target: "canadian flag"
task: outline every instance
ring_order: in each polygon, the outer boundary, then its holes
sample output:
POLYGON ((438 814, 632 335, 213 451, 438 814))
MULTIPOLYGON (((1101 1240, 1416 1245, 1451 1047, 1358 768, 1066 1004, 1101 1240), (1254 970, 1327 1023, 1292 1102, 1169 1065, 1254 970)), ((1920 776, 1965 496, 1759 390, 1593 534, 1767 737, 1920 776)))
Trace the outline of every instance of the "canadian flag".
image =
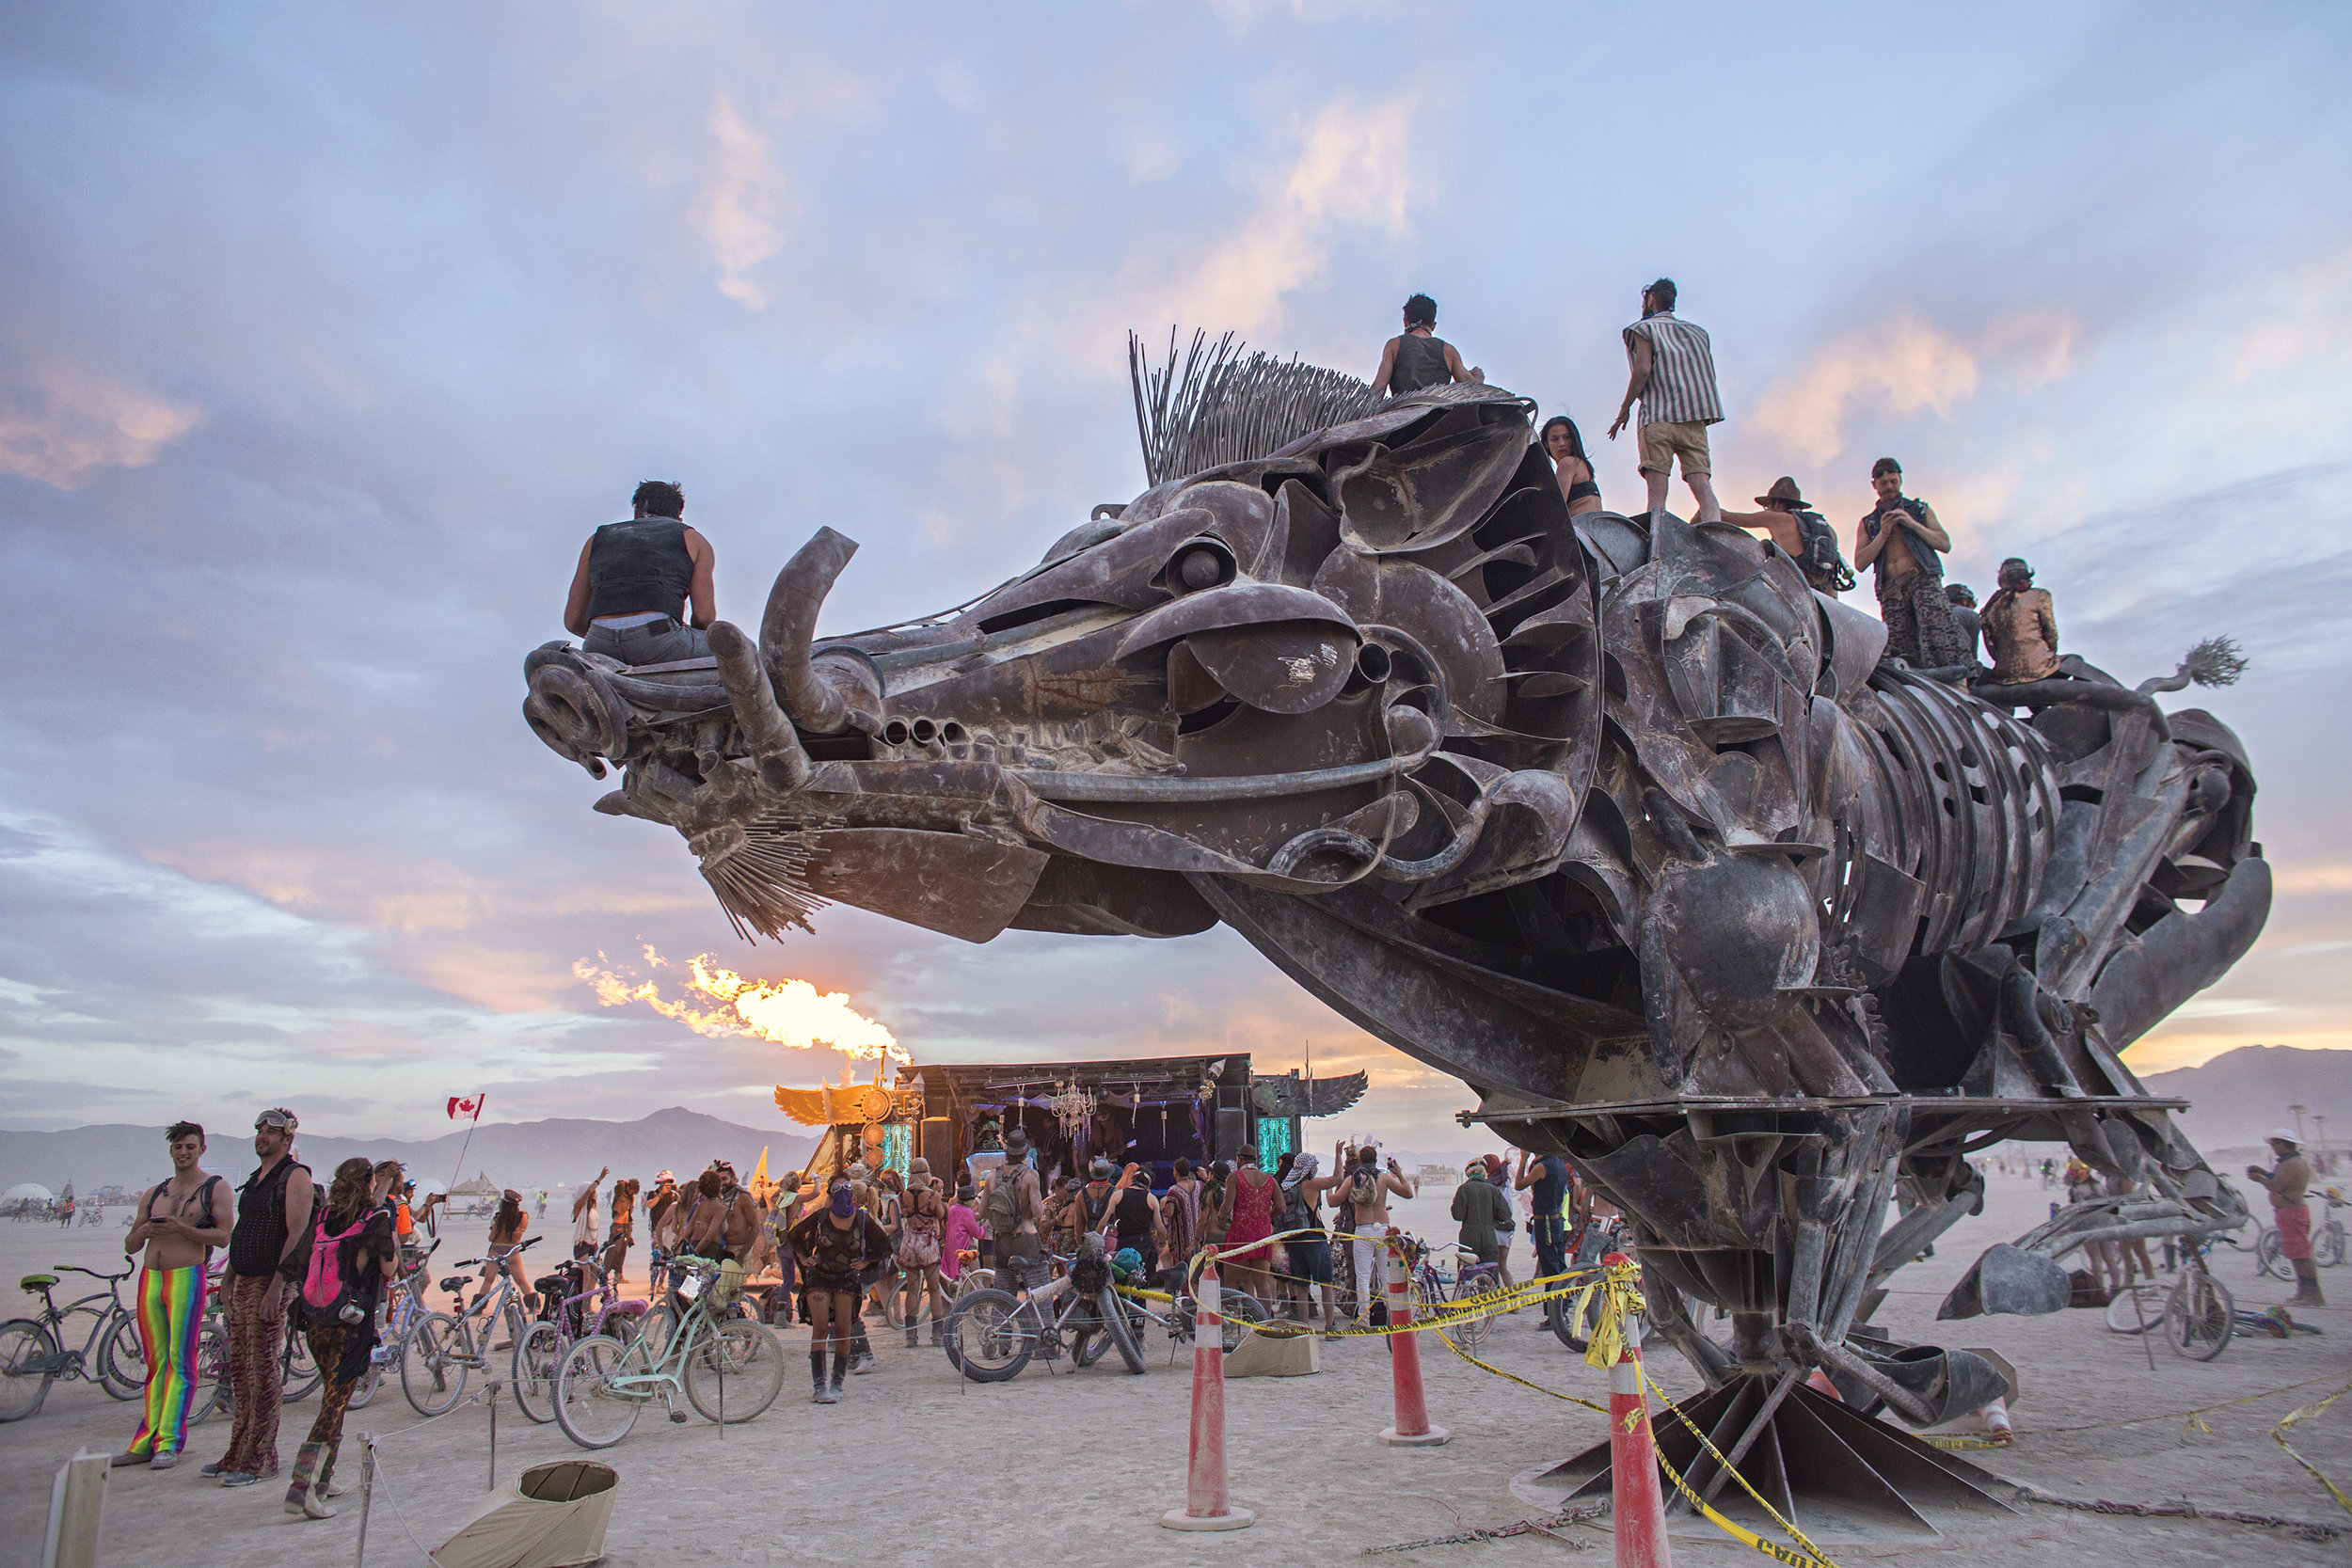
POLYGON ((452 1119, 458 1119, 462 1116, 469 1121, 478 1121, 485 1096, 479 1094, 469 1098, 453 1097, 447 1101, 447 1115, 452 1119))

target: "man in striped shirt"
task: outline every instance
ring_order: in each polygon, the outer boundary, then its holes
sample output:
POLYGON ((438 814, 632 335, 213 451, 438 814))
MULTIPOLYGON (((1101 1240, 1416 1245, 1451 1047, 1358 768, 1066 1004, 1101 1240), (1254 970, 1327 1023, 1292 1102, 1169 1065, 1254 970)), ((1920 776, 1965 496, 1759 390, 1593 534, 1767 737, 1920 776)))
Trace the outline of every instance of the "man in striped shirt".
POLYGON ((1699 504, 1698 521, 1722 522, 1722 511, 1712 488, 1707 426, 1723 420, 1708 336, 1703 328, 1676 317, 1677 285, 1661 277, 1642 291, 1642 319, 1622 331, 1631 368, 1628 388, 1608 436, 1613 440, 1628 422, 1629 411, 1637 397, 1641 403, 1640 466, 1647 485, 1647 510, 1654 513, 1665 506, 1674 460, 1679 456, 1683 477, 1699 504))

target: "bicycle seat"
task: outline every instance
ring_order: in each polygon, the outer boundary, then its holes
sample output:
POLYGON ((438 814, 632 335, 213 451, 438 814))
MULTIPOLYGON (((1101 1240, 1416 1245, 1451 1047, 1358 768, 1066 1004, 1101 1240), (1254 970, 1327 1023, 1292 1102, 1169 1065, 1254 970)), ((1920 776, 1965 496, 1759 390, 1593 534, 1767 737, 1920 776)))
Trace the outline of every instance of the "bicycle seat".
POLYGON ((615 1303, 612 1310, 624 1317, 630 1318, 643 1317, 649 1309, 650 1303, 640 1299, 632 1299, 615 1303))
POLYGON ((468 1278, 463 1276, 454 1276, 439 1280, 439 1288, 443 1291, 453 1294, 460 1292, 472 1282, 468 1278))
POLYGON ((58 1284, 58 1277, 55 1274, 36 1274, 23 1276, 20 1281, 20 1289, 28 1292, 44 1291, 58 1284))

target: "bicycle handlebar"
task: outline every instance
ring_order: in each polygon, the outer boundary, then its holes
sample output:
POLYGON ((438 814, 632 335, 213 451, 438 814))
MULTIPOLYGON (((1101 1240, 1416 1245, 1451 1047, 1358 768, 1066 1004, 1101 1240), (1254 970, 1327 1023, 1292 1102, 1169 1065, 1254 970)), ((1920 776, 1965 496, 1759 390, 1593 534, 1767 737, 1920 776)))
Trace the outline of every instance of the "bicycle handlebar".
POLYGON ((83 1266, 52 1264, 52 1269, 57 1272, 78 1272, 111 1284, 119 1282, 136 1271, 137 1264, 127 1264, 121 1273, 109 1275, 83 1266))

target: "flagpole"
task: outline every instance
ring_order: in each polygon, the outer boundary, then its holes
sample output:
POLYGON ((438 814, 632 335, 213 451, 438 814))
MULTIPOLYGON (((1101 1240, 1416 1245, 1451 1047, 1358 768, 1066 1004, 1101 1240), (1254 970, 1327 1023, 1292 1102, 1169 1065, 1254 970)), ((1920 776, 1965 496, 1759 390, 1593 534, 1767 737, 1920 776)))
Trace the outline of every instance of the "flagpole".
POLYGON ((469 1148, 471 1133, 478 1123, 482 1110, 486 1103, 486 1091, 477 1095, 473 1114, 458 1157, 450 1185, 452 1193, 457 1184, 466 1155, 469 1148))

